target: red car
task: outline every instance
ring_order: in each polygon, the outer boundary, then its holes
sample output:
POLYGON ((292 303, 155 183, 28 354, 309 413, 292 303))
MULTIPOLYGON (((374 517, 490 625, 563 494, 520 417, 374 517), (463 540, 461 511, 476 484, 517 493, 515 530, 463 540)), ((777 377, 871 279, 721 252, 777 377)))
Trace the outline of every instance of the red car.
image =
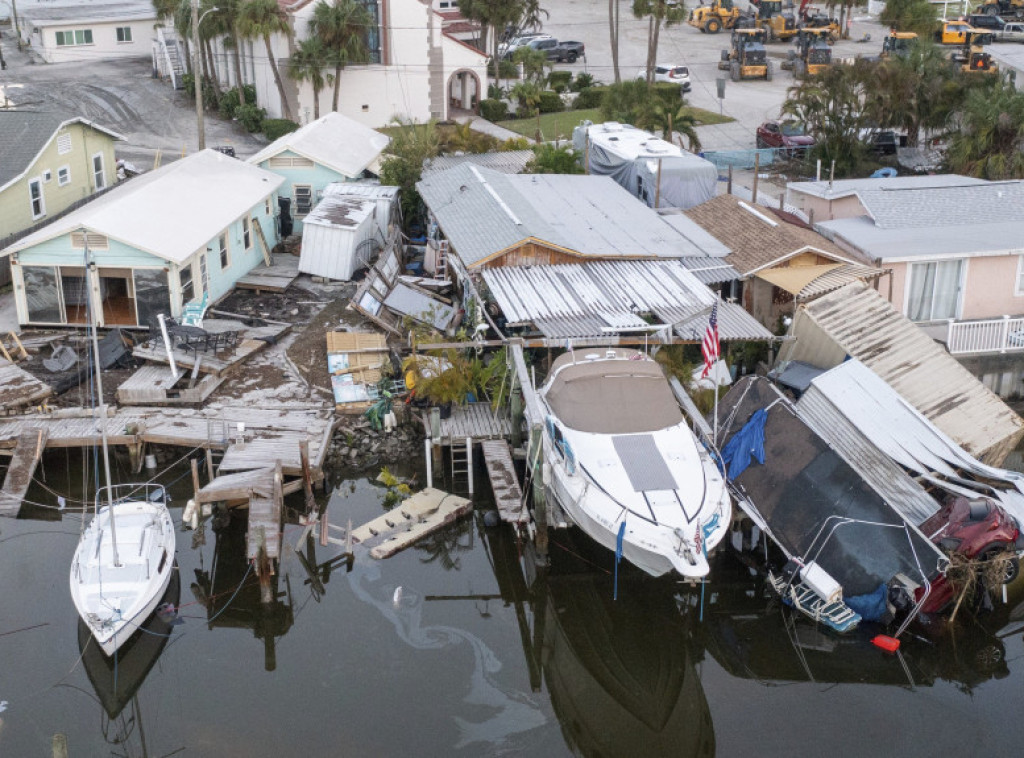
MULTIPOLYGON (((950 498, 940 510, 921 525, 921 531, 933 542, 946 552, 957 552, 970 559, 987 559, 1008 550, 1019 551, 1023 540, 1017 521, 995 502, 987 498, 969 499, 961 495, 950 498)), ((927 613, 940 612, 953 598, 954 590, 945 577, 941 577, 933 584, 931 594, 921 610, 927 613)), ((1019 560, 1014 558, 1008 563, 1003 582, 1010 583, 1019 573, 1019 560)))
POLYGON ((758 149, 771 148, 779 148, 793 152, 806 150, 815 144, 814 138, 807 134, 802 124, 791 122, 766 121, 756 129, 756 144, 758 149))

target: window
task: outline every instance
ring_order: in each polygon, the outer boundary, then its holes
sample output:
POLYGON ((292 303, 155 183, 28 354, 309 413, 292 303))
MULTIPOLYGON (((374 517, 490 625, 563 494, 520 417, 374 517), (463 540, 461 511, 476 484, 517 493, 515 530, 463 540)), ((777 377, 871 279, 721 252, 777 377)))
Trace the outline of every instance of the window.
POLYGON ((58 183, 59 186, 64 186, 70 183, 70 167, 66 165, 59 168, 57 173, 58 183))
POLYGON ((98 153, 93 156, 92 160, 94 176, 95 189, 98 190, 105 187, 105 174, 103 162, 103 157, 102 153, 98 153))
POLYGON ((222 233, 219 238, 219 251, 220 269, 226 269, 229 265, 228 240, 228 233, 222 233))
POLYGON ((132 43, 132 30, 130 26, 116 27, 116 37, 118 43, 132 43))
POLYGON ((958 316, 964 266, 963 260, 944 261, 912 264, 910 270, 907 310, 907 315, 912 321, 919 322, 954 318, 958 316))
POLYGON ((271 200, 268 196, 265 200, 265 214, 270 217, 271 214, 271 200))
POLYGON ((182 296, 182 305, 186 304, 194 299, 194 287, 191 264, 188 264, 179 270, 179 279, 182 296))
POLYGON ((312 187, 309 185, 293 185, 295 208, 295 216, 301 216, 307 215, 312 210, 312 187))
POLYGON ((93 44, 93 36, 91 28, 86 30, 62 31, 57 31, 55 34, 57 46, 70 46, 89 45, 93 44))
POLYGON ((33 219, 37 219, 45 215, 45 204, 43 194, 41 179, 36 178, 29 181, 30 204, 33 219))
POLYGON ((251 237, 250 220, 248 216, 242 218, 243 243, 243 247, 247 250, 251 248, 251 237))
POLYGON ((373 63, 382 63, 382 55, 379 8, 377 0, 357 0, 357 2, 363 6, 370 16, 372 20, 366 30, 366 37, 364 41, 367 50, 369 54, 368 58, 368 62, 373 63))
POLYGON ((1019 296, 1024 295, 1024 256, 1020 256, 1018 263, 1017 279, 1016 283, 1015 294, 1019 296))
POLYGON ((42 172, 42 179, 43 183, 49 183, 52 179, 52 173, 49 169, 42 172))
POLYGON ((60 134, 57 139, 57 144, 58 154, 63 155, 69 153, 72 149, 72 139, 70 134, 60 134))

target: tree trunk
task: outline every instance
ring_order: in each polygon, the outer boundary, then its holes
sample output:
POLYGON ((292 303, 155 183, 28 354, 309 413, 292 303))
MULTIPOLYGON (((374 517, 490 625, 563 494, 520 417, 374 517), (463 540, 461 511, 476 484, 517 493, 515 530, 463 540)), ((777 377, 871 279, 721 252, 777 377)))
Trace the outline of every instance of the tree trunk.
POLYGON ((314 88, 314 119, 318 120, 320 116, 319 96, 322 89, 314 88))
POLYGON ((219 77, 216 65, 216 59, 213 52, 211 41, 208 39, 203 42, 210 62, 211 84, 219 100, 223 93, 220 84, 219 77))
POLYGON ((268 58, 279 94, 283 117, 289 120, 294 120, 292 116, 290 108, 276 59, 274 57, 269 33, 264 38, 268 58))
POLYGON ((620 79, 618 57, 619 48, 618 41, 618 31, 616 21, 616 13, 618 0, 609 0, 608 4, 609 24, 611 51, 615 83, 619 83, 620 79))
POLYGON ((341 75, 342 71, 342 66, 339 62, 335 67, 335 73, 333 93, 332 109, 335 113, 338 111, 341 75))
POLYGON ((241 60, 240 40, 236 32, 232 36, 234 47, 234 63, 236 83, 239 94, 239 102, 242 107, 246 104, 245 97, 244 83, 242 75, 241 60))

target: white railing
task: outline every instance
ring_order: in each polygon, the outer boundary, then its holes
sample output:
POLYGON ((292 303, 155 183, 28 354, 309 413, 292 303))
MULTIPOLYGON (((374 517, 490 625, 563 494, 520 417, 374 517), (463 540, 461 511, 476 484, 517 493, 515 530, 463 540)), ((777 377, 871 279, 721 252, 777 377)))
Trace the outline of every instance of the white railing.
POLYGON ((981 353, 1002 353, 1010 351, 1024 351, 1024 317, 1004 316, 998 319, 959 322, 952 320, 948 321, 946 344, 950 354, 981 353))

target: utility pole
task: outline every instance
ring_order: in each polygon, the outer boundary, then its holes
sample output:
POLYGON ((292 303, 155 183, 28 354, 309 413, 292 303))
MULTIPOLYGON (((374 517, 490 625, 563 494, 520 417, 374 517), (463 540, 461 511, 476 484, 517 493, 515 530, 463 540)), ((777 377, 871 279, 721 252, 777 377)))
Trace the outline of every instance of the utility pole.
POLYGON ((20 30, 16 5, 16 0, 11 0, 12 17, 15 31, 16 33, 16 42, 18 51, 22 52, 22 42, 20 34, 20 30))
POLYGON ((196 107, 198 138, 198 149, 201 151, 205 149, 204 113, 202 77, 201 73, 200 50, 198 0, 191 0, 192 52, 192 62, 196 107))

